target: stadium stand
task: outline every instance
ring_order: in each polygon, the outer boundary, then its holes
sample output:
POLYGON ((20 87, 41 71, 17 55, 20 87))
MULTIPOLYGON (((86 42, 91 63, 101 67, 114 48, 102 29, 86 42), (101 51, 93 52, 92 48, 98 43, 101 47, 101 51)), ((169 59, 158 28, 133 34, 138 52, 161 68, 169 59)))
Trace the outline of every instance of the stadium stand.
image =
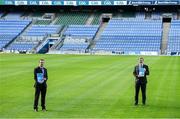
POLYGON ((96 25, 100 24, 100 19, 101 13, 94 13, 94 17, 92 21, 91 25, 96 25))
POLYGON ((0 44, 0 49, 4 48, 5 46, 19 35, 20 35, 21 32, 26 28, 28 24, 30 24, 31 21, 29 20, 0 20, 0 42, 1 46, 0 44))
POLYGON ((162 19, 162 13, 160 12, 153 12, 151 18, 151 19, 158 20, 162 19))
POLYGON ((21 37, 11 44, 8 48, 10 50, 17 50, 22 51, 20 50, 27 51, 31 50, 41 43, 44 38, 49 35, 52 34, 58 33, 62 27, 58 25, 32 25, 31 28, 26 31, 25 32, 21 37))
POLYGON ((155 20, 159 20, 163 18, 163 15, 167 15, 165 16, 170 17, 174 20, 178 19, 178 17, 177 12, 171 12, 173 13, 165 12, 167 13, 157 12, 153 12, 151 18, 155 20))
POLYGON ((0 38, 0 47, 1 51, 3 47, 4 48, 11 40, 15 38, 15 35, 2 35, 1 33, 0 38))
POLYGON ((25 36, 45 36, 50 34, 54 34, 59 32, 61 30, 62 26, 58 25, 32 25, 32 27, 27 31, 26 32, 24 35, 25 36))
POLYGON ((121 15, 123 18, 135 18, 136 16, 137 15, 133 12, 122 12, 121 15))
POLYGON ((47 17, 48 11, 45 12, 40 10, 34 13, 33 10, 23 12, 21 11, 17 12, 16 10, 1 11, 0 14, 0 47, 1 51, 6 49, 13 50, 31 50, 35 48, 40 50, 44 46, 50 48, 52 47, 52 50, 61 51, 76 51, 101 52, 116 53, 120 52, 123 54, 135 53, 136 54, 143 54, 140 52, 150 52, 159 53, 163 54, 169 52, 179 52, 179 21, 176 19, 180 19, 180 15, 179 10, 163 10, 153 8, 148 11, 145 7, 143 8, 138 7, 137 9, 132 8, 131 10, 124 8, 118 9, 114 9, 102 11, 101 9, 87 9, 83 10, 79 9, 64 9, 56 10, 52 11, 52 17, 47 17), (11 23, 17 21, 21 22, 23 23, 11 23), (168 23, 169 25, 168 27, 164 24, 168 23), (170 23, 172 25, 169 31, 170 23), (48 38, 53 40, 49 41, 48 42, 48 38), (4 21, 12 21, 6 23, 4 21), (23 24, 24 22, 28 22, 27 24, 23 24))
POLYGON ((90 14, 91 13, 76 12, 70 13, 72 12, 66 12, 68 13, 63 13, 59 14, 58 18, 55 24, 64 25, 84 25, 86 22, 90 14))
POLYGON ((35 23, 35 25, 48 25, 52 22, 49 20, 37 20, 35 23))
POLYGON ((137 12, 136 15, 136 19, 145 19, 145 13, 143 12, 137 12))
POLYGON ((16 12, 18 13, 14 12, 11 12, 7 14, 4 18, 10 20, 15 20, 20 19, 23 14, 23 13, 16 12))
POLYGON ((172 20, 170 29, 169 33, 168 46, 167 52, 171 52, 169 53, 176 52, 180 52, 180 20, 172 20))
POLYGON ((32 13, 31 12, 31 17, 35 17, 40 18, 42 17, 44 13, 36 12, 32 13))
POLYGON ((30 42, 26 41, 24 42, 20 41, 22 42, 14 42, 14 43, 10 45, 11 46, 6 49, 11 50, 17 51, 15 50, 20 51, 26 51, 30 50, 38 44, 37 42, 30 42))
POLYGON ((92 39, 97 31, 98 27, 98 25, 69 25, 67 29, 64 34, 65 36, 78 37, 82 37, 85 38, 83 37, 90 39, 92 39))
POLYGON ((177 20, 178 18, 177 12, 173 12, 172 15, 173 15, 172 19, 173 17, 173 20, 177 20))
POLYGON ((75 51, 85 51, 85 50, 88 46, 90 42, 93 38, 95 35, 97 31, 99 26, 97 25, 69 25, 67 29, 64 34, 66 38, 64 40, 63 46, 59 49, 62 51, 66 51, 70 50, 75 51))
POLYGON ((108 24, 101 36, 99 40, 98 40, 94 49, 96 51, 108 51, 112 52, 119 51, 127 53, 130 52, 136 52, 138 53, 142 51, 148 52, 146 51, 155 52, 159 52, 160 48, 160 44, 162 35, 162 21, 158 20, 138 20, 132 19, 127 20, 111 19, 108 24))
POLYGON ((0 12, 0 18, 4 15, 2 14, 4 13, 0 12))

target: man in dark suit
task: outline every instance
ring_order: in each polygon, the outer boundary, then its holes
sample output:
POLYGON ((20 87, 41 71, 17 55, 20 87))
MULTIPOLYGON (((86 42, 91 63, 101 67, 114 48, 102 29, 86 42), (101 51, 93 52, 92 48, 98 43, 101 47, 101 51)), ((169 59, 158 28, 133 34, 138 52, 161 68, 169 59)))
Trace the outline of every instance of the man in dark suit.
POLYGON ((35 91, 34 106, 34 111, 36 111, 37 113, 38 109, 38 102, 40 94, 41 92, 41 102, 42 110, 45 111, 46 111, 45 102, 46 93, 47 87, 46 80, 47 82, 48 78, 47 70, 44 66, 44 59, 40 59, 39 64, 39 66, 34 69, 34 75, 35 85, 34 83, 35 91))
POLYGON ((135 77, 135 105, 138 105, 138 97, 140 88, 141 88, 142 96, 142 102, 144 106, 146 103, 146 88, 147 80, 146 75, 149 75, 149 70, 148 66, 144 64, 144 59, 142 56, 140 59, 139 57, 139 61, 138 65, 136 65, 134 69, 133 74, 135 77))

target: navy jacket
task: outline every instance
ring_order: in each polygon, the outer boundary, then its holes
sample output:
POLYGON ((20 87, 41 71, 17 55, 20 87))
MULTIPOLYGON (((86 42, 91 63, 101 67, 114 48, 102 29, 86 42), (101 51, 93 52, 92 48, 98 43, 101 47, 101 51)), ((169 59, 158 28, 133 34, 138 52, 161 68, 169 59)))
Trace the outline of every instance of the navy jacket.
POLYGON ((46 86, 46 82, 48 79, 47 69, 43 67, 44 73, 43 77, 44 75, 44 79, 45 77, 46 79, 42 84, 38 83, 37 78, 37 73, 43 73, 42 68, 40 68, 39 66, 34 69, 34 74, 35 86, 38 85, 42 85, 46 86))
POLYGON ((150 74, 149 71, 149 69, 147 65, 143 64, 143 68, 145 68, 146 69, 144 77, 138 77, 139 71, 139 65, 136 65, 134 69, 133 74, 136 78, 136 80, 141 79, 139 80, 145 83, 147 83, 147 77, 146 76, 150 74))

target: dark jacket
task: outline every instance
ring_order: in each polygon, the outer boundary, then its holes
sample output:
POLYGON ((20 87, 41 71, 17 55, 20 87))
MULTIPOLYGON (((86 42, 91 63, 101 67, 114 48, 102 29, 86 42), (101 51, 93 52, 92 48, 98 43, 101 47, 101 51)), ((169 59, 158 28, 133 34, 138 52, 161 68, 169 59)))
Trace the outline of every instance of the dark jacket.
POLYGON ((135 76, 136 80, 139 80, 145 83, 147 83, 147 77, 145 76, 149 75, 149 69, 147 65, 143 64, 143 68, 145 68, 146 69, 144 77, 138 77, 139 71, 139 65, 136 65, 134 69, 133 74, 135 76))
POLYGON ((34 74, 35 86, 38 85, 42 85, 46 86, 46 82, 48 79, 47 69, 43 67, 44 72, 44 78, 46 78, 46 79, 42 84, 38 83, 37 78, 37 73, 43 73, 42 71, 42 67, 41 69, 39 66, 34 69, 34 74))

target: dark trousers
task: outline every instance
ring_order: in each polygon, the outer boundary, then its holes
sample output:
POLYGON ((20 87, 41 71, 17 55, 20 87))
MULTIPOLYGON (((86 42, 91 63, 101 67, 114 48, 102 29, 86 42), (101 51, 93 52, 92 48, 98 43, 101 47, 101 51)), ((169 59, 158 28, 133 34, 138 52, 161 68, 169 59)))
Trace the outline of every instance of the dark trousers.
POLYGON ((138 101, 139 91, 141 87, 142 97, 142 103, 145 104, 146 102, 146 82, 140 81, 142 80, 137 80, 135 84, 135 103, 138 104, 138 101))
POLYGON ((42 109, 45 109, 45 100, 46 94, 47 86, 40 84, 39 85, 35 85, 35 92, 34 105, 34 109, 37 109, 38 107, 38 102, 40 94, 41 94, 41 103, 42 109))

